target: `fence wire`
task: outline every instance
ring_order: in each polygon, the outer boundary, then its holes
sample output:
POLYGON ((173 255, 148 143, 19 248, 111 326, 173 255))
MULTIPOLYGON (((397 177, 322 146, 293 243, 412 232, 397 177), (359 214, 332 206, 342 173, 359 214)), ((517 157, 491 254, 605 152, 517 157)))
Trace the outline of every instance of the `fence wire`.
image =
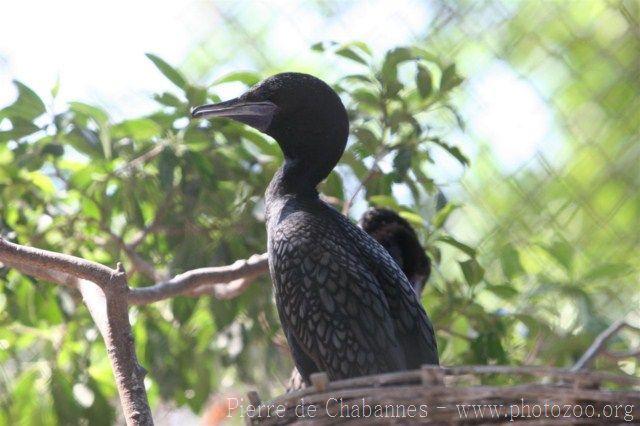
POLYGON ((640 35, 638 24, 638 1, 519 2, 505 1, 393 1, 362 2, 328 1, 304 2, 194 2, 189 5, 214 21, 216 30, 202 39, 184 64, 198 78, 207 80, 212 62, 234 70, 239 67, 278 71, 285 69, 324 69, 327 76, 345 67, 338 59, 313 55, 307 47, 322 40, 365 40, 377 53, 400 44, 422 43, 439 56, 456 63, 467 78, 455 100, 469 124, 466 132, 452 136, 472 158, 472 168, 443 188, 448 198, 466 205, 455 217, 450 230, 478 247, 487 271, 505 269, 500 250, 515 248, 519 261, 533 263, 549 281, 560 275, 570 282, 601 274, 607 285, 618 284, 619 275, 601 272, 617 267, 636 273, 624 275, 625 286, 637 281, 638 257, 633 255, 640 247, 640 172, 639 115, 640 35), (491 128, 482 131, 483 122, 496 106, 495 97, 502 100, 491 128), (561 274, 549 266, 551 257, 566 270, 561 274), (495 133, 510 140, 496 144, 495 133), (530 133, 540 133, 538 139, 530 139, 530 133), (527 109, 530 102, 540 107, 527 109))

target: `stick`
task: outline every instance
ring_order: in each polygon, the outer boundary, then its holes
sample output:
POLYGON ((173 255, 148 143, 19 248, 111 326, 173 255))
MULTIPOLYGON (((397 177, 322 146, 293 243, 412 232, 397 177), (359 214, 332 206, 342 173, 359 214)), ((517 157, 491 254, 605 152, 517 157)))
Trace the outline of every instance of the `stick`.
POLYGON ((619 320, 610 325, 609 327, 599 334, 591 345, 574 365, 571 369, 571 371, 577 371, 583 369, 588 368, 597 357, 605 350, 607 342, 615 335, 625 328, 628 328, 640 332, 640 329, 629 324, 623 320, 619 320))

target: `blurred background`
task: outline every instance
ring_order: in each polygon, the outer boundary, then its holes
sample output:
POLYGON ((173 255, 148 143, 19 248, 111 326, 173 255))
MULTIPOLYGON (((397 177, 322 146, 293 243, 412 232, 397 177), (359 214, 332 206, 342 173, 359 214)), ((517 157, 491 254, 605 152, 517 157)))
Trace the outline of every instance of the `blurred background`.
MULTIPOLYGON (((160 95, 175 92, 176 82, 144 55, 151 52, 173 66, 192 87, 205 88, 202 96, 213 99, 238 95, 255 77, 291 70, 309 72, 339 86, 353 105, 352 123, 367 122, 369 111, 358 103, 358 88, 343 78, 389 60, 387 52, 400 46, 416 46, 429 52, 422 57, 442 92, 424 126, 446 141, 447 149, 429 148, 421 165, 411 164, 409 178, 428 189, 423 193, 398 177, 399 152, 377 159, 374 149, 361 155, 362 165, 396 174, 387 191, 372 188, 356 191, 361 180, 355 165, 339 169, 340 190, 325 190, 343 201, 356 192, 349 213, 355 220, 372 203, 401 208, 417 227, 437 266, 423 300, 436 325, 443 364, 486 363, 570 366, 607 325, 624 318, 640 326, 640 54, 639 1, 302 1, 179 1, 44 2, 25 0, 3 8, 0 29, 0 107, 12 104, 18 95, 15 78, 37 92, 51 117, 71 116, 69 125, 96 133, 104 146, 104 128, 112 129, 111 140, 126 138, 145 142, 132 148, 113 144, 114 157, 104 154, 104 171, 92 170, 89 179, 97 182, 150 147, 146 140, 166 139, 171 152, 130 176, 105 178, 100 188, 79 182, 79 169, 102 163, 76 147, 48 164, 27 165, 29 176, 10 173, 8 168, 46 138, 74 134, 59 124, 40 139, 28 134, 16 135, 17 121, 0 112, 0 156, 5 165, 0 180, 3 232, 23 243, 75 253, 108 263, 122 257, 122 248, 99 240, 113 232, 124 238, 145 224, 162 205, 182 231, 149 238, 140 247, 149 261, 174 273, 192 267, 226 263, 264 250, 260 195, 274 167, 258 159, 265 176, 248 179, 240 166, 225 166, 217 160, 188 173, 182 144, 197 154, 204 152, 177 120, 187 114, 177 106, 166 126, 157 108, 171 108, 171 100, 160 95), (172 184, 180 187, 180 208, 148 193, 165 190, 162 172, 171 164, 172 184), (339 49, 355 41, 367 44, 365 65, 339 49), (157 123, 150 134, 121 125, 141 118, 157 123), (126 182, 132 183, 141 208, 126 206, 126 182), (51 179, 49 192, 41 187, 33 188, 34 173, 51 179), (84 208, 82 192, 106 197, 84 208), (210 199, 199 193, 187 204, 194 185, 208 188, 210 199), (206 245, 183 230, 205 229, 206 245), (448 64, 454 64, 455 82, 444 88, 448 64), (62 241, 79 233, 93 237, 93 242, 62 241), (223 184, 218 173, 228 176, 231 169, 242 178, 223 184), (234 205, 235 222, 215 203, 234 205), (108 114, 102 128, 100 114, 77 105, 89 105, 108 114), (103 213, 100 203, 108 201, 119 214, 103 213), (244 241, 224 236, 240 230, 244 241), (240 70, 248 74, 220 80, 240 70), (195 211, 207 219, 189 220, 195 211)), ((269 281, 232 301, 180 299, 132 313, 142 364, 150 370, 149 387, 153 405, 167 407, 166 422, 175 416, 195 422, 211 401, 256 387, 269 396, 280 392, 292 364, 276 343, 282 340, 270 300, 269 281)), ((107 364, 86 314, 75 314, 74 301, 52 286, 29 283, 17 273, 4 271, 0 296, 0 424, 55 424, 69 418, 102 416, 107 424, 115 418, 110 403, 115 395, 107 364)), ((638 358, 603 357, 596 366, 638 376, 638 358)), ((639 335, 625 334, 611 341, 621 352, 640 346, 639 335)), ((225 138, 251 138, 229 124, 225 138)), ((270 155, 275 166, 280 160, 267 146, 259 155, 270 155)), ((404 82, 410 71, 398 66, 399 82, 404 82)), ((185 88, 186 105, 198 97, 185 88)), ((350 143, 356 148, 364 139, 356 134, 350 143)), ((226 152, 224 161, 245 162, 226 152)))

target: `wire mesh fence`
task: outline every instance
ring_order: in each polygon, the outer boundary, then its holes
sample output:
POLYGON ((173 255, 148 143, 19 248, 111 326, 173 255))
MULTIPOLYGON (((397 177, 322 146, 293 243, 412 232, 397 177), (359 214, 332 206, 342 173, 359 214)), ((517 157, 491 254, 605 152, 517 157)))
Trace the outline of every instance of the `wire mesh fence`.
MULTIPOLYGON (((421 42, 436 54, 456 63, 466 78, 455 99, 467 124, 466 130, 449 135, 472 160, 470 169, 463 173, 455 163, 442 159, 440 183, 448 200, 464 204, 449 224, 451 232, 477 248, 486 272, 485 280, 495 286, 508 281, 522 290, 505 313, 528 312, 530 299, 546 300, 549 316, 565 336, 595 333, 609 321, 637 311, 640 295, 637 289, 640 216, 640 99, 637 95, 640 79, 638 3, 626 1, 536 2, 484 1, 459 2, 413 1, 397 3, 325 2, 297 4, 294 8, 257 2, 255 11, 244 3, 216 3, 212 6, 223 27, 230 29, 235 49, 223 60, 244 57, 246 52, 254 50, 255 67, 275 71, 307 61, 299 48, 346 33, 350 39, 362 39, 380 51, 395 44, 421 42), (289 36, 303 41, 288 52, 285 40, 268 36, 285 26, 289 36), (262 16, 261 25, 255 25, 255 13, 262 16), (308 18, 314 9, 320 17, 308 18)), ((342 66, 323 56, 324 64, 313 58, 307 62, 330 72, 342 66)), ((209 56, 206 48, 198 55, 209 56)), ((497 313, 503 304, 496 302, 497 313)))
MULTIPOLYGON (((448 137, 473 160, 468 171, 446 156, 435 156, 437 182, 447 199, 463 205, 448 224, 450 232, 479 249, 488 282, 521 281, 525 294, 538 293, 555 283, 572 298, 590 284, 602 290, 603 297, 592 302, 602 308, 613 301, 625 313, 638 302, 637 284, 640 213, 640 146, 638 136, 640 124, 638 3, 634 1, 517 2, 507 1, 389 1, 357 2, 333 1, 280 2, 252 1, 196 1, 158 7, 152 14, 161 24, 172 23, 167 38, 189 38, 188 54, 157 45, 170 61, 182 62, 180 68, 193 79, 207 84, 223 73, 239 69, 260 70, 263 74, 292 69, 312 72, 330 80, 349 71, 349 65, 335 56, 320 55, 309 48, 317 42, 362 40, 380 56, 391 47, 418 42, 455 65, 466 78, 454 97, 467 125, 465 131, 453 131, 448 137)), ((119 86, 110 92, 85 96, 117 117, 139 112, 153 102, 148 92, 162 90, 160 80, 148 79, 153 88, 119 86)), ((10 68, 15 55, 5 52, 0 58, 3 68, 20 78, 21 67, 10 68)), ((365 206, 361 199, 353 213, 356 217, 365 206)), ((148 78, 131 78, 140 85, 148 78)), ((605 318, 615 311, 602 309, 605 318)))
MULTIPOLYGON (((509 361, 565 366, 610 322, 629 315, 637 322, 639 305, 640 241, 640 56, 639 2, 635 1, 435 1, 320 1, 290 2, 197 0, 164 7, 174 10, 162 32, 190 38, 188 54, 157 50, 192 79, 205 85, 229 71, 241 69, 257 70, 264 75, 286 70, 308 71, 329 81, 350 72, 349 64, 337 57, 314 52, 310 46, 326 40, 366 42, 379 57, 395 46, 417 43, 456 66, 465 79, 452 98, 466 124, 449 133, 446 140, 459 147, 472 161, 467 169, 443 153, 434 153, 433 175, 446 200, 459 206, 446 225, 451 234, 476 249, 484 270, 483 289, 476 298, 497 317, 513 314, 527 324, 527 314, 544 315, 547 324, 556 327, 554 333, 539 333, 532 326, 519 336, 500 334, 514 351, 523 352, 509 361), (560 345, 559 338, 573 343, 560 345)), ((117 118, 139 113, 153 102, 148 92, 162 92, 165 81, 133 77, 138 87, 122 84, 108 94, 85 94, 85 101, 97 104, 117 118)), ((447 276, 459 272, 457 262, 442 262, 431 283, 447 293, 447 276)), ((468 325, 437 323, 435 327, 457 337, 455 326, 461 325, 468 347, 479 337, 467 332, 468 325)), ((21 79, 20 68, 12 68, 13 56, 0 50, 0 69, 21 79)), ((629 374, 638 374, 638 361, 626 360, 615 364, 629 374)), ((470 362, 465 350, 450 358, 444 350, 443 361, 470 362)), ((242 340, 242 327, 214 331, 242 340)), ((351 214, 357 218, 366 205, 361 196, 351 214)), ((221 387, 234 386, 231 373, 220 379, 221 387)), ((631 335, 623 346, 637 347, 640 341, 631 335)), ((259 377, 264 381, 275 376, 271 371, 259 377)), ((150 68, 139 71, 146 76, 157 72, 150 68)), ((280 352, 272 350, 272 357, 284 358, 280 352)), ((486 332, 495 324, 483 325, 486 332)))
MULTIPOLYGON (((383 49, 395 43, 422 42, 431 50, 457 63, 467 77, 457 100, 469 125, 466 133, 453 136, 476 158, 470 171, 450 187, 449 199, 463 200, 467 207, 458 213, 454 228, 490 254, 506 246, 517 246, 519 260, 537 263, 539 270, 553 273, 547 254, 539 251, 539 246, 555 246, 558 252, 550 255, 563 259, 567 282, 602 273, 606 265, 630 265, 636 274, 622 274, 631 286, 637 278, 637 259, 633 254, 638 250, 640 217, 638 213, 640 100, 637 96, 639 68, 637 2, 622 1, 540 2, 477 1, 469 2, 408 1, 389 6, 386 2, 323 2, 288 4, 213 2, 210 7, 235 43, 223 61, 251 56, 260 69, 278 69, 294 63, 301 57, 296 47, 289 50, 277 35, 285 26, 288 39, 297 38, 296 46, 310 45, 323 39, 345 35, 383 49)), ((488 270, 498 267, 488 255, 484 262, 488 270)), ((197 56, 209 56, 205 47, 197 56)))

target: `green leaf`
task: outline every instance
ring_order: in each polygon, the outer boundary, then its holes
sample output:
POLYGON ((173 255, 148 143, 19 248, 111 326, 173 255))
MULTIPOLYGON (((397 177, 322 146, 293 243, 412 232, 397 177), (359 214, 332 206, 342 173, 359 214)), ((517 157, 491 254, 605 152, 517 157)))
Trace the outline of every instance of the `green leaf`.
POLYGON ((459 262, 462 271, 466 281, 469 285, 473 286, 480 282, 484 275, 484 270, 474 258, 459 262))
POLYGON ((73 394, 72 386, 67 377, 58 369, 54 369, 51 375, 50 390, 53 397, 54 404, 53 405, 59 424, 69 425, 78 424, 78 419, 80 416, 82 409, 76 401, 73 394))
POLYGON ((69 144, 79 152, 92 156, 98 155, 102 154, 101 143, 99 138, 95 131, 84 128, 76 127, 69 134, 65 135, 65 138, 69 144))
POLYGON ((408 221, 413 225, 419 228, 424 228, 425 224, 425 222, 423 218, 419 215, 413 212, 405 210, 398 212, 399 216, 400 216, 408 221))
POLYGON ((256 73, 251 71, 234 71, 216 80, 213 84, 214 85, 230 82, 239 82, 243 83, 248 86, 253 86, 261 80, 260 76, 256 73))
POLYGON ((391 173, 387 174, 379 172, 376 172, 371 175, 371 177, 365 185, 366 192, 365 193, 365 197, 367 198, 373 195, 392 195, 392 186, 394 179, 395 173, 391 173))
POLYGON ((350 81, 364 83, 373 83, 373 81, 371 77, 363 74, 352 74, 343 77, 338 80, 341 81, 350 81))
POLYGON ((282 152, 277 144, 270 139, 269 139, 262 133, 252 129, 245 126, 238 126, 241 136, 252 144, 261 151, 262 154, 278 158, 282 156, 282 152))
POLYGON ((160 71, 167 78, 178 87, 186 91, 187 86, 187 82, 180 72, 178 71, 162 59, 154 54, 148 53, 146 55, 154 64, 160 71))
POLYGON ((432 77, 430 72, 427 67, 420 64, 419 63, 417 67, 416 80, 416 84, 419 94, 423 99, 428 97, 431 95, 433 88, 432 77))
POLYGON ((206 130, 198 127, 191 126, 186 129, 183 138, 183 142, 187 145, 189 150, 196 152, 204 151, 211 148, 213 145, 212 139, 206 130))
POLYGON ((524 272, 520 259, 519 252, 510 244, 508 244, 504 247, 503 247, 500 253, 500 261, 503 272, 507 278, 512 279, 518 276, 524 272))
POLYGON ((84 216, 97 220, 100 220, 101 216, 100 210, 98 206, 94 201, 86 197, 81 199, 81 210, 84 216))
POLYGON ((12 130, 0 131, 0 142, 4 142, 10 140, 18 140, 24 137, 33 134, 41 129, 32 122, 18 116, 11 118, 12 130))
POLYGON ((372 130, 367 127, 363 126, 358 126, 352 129, 353 135, 357 137, 358 142, 366 151, 364 156, 374 155, 375 151, 378 149, 380 141, 378 136, 374 134, 372 130))
POLYGON ((397 75, 397 65, 403 62, 415 59, 415 56, 411 49, 406 47, 397 47, 387 52, 384 59, 382 67, 382 76, 387 78, 391 78, 395 79, 397 75))
POLYGON ((446 222, 446 221, 453 211, 454 211, 461 206, 459 204, 447 203, 444 207, 437 212, 434 216, 432 220, 432 224, 436 229, 440 229, 446 222))
POLYGON ((456 159, 464 166, 468 166, 470 163, 468 158, 462 153, 458 147, 449 144, 443 141, 438 138, 429 138, 429 140, 443 148, 447 152, 456 159))
POLYGON ((461 84, 463 80, 457 73, 455 64, 451 64, 445 68, 442 74, 440 85, 440 91, 447 92, 461 84))
POLYGON ((444 108, 448 109, 454 117, 459 128, 463 131, 465 130, 466 126, 464 120, 456 108, 448 104, 443 104, 444 108))
POLYGON ((396 150, 396 154, 393 160, 393 168, 397 175, 396 182, 400 182, 405 178, 411 164, 412 157, 413 151, 410 147, 402 146, 396 150))
POLYGON ((174 178, 174 171, 178 163, 176 156, 170 148, 165 148, 161 154, 159 160, 158 168, 159 172, 160 185, 163 190, 168 190, 173 186, 174 178))
POLYGON ((360 103, 375 107, 377 108, 380 102, 379 98, 370 90, 363 88, 359 88, 354 91, 350 93, 353 99, 360 103))
POLYGON ((325 181, 323 187, 323 193, 327 195, 335 197, 341 200, 345 199, 344 198, 344 191, 342 179, 340 175, 334 170, 329 175, 325 181))
POLYGON ((430 52, 425 49, 418 46, 412 46, 411 49, 415 56, 428 62, 433 63, 437 65, 441 68, 441 62, 440 58, 436 55, 430 52))
POLYGON ((475 257, 476 253, 475 249, 461 242, 450 236, 443 236, 436 239, 436 241, 442 242, 452 246, 462 251, 471 257, 475 257))
POLYGON ((371 56, 373 55, 373 52, 369 46, 369 45, 364 42, 360 41, 353 41, 348 43, 344 46, 352 46, 357 48, 368 55, 371 56))
POLYGON ((193 86, 189 85, 185 90, 185 94, 190 105, 200 105, 206 102, 207 96, 207 90, 202 87, 193 86))
POLYGON ((338 45, 338 43, 334 41, 327 41, 323 42, 318 42, 311 45, 311 50, 319 52, 323 52, 329 48, 338 45))
POLYGON ((397 67, 402 62, 415 59, 415 56, 410 48, 404 47, 397 47, 387 52, 381 68, 380 77, 384 86, 384 90, 387 96, 392 97, 396 95, 401 90, 403 86, 398 79, 397 73, 398 73, 397 67))
POLYGON ((34 172, 27 173, 27 178, 29 182, 39 189, 45 194, 51 195, 55 193, 56 189, 50 177, 45 174, 38 172, 34 172))
POLYGON ((544 249, 567 271, 571 271, 573 262, 574 250, 570 243, 566 241, 556 241, 550 246, 543 246, 544 249))
POLYGON ((64 153, 64 146, 60 144, 56 143, 48 143, 43 146, 41 152, 44 156, 45 155, 49 154, 55 157, 61 157, 64 153))
MULTIPOLYGON (((96 380, 91 377, 89 377, 88 385, 94 396, 94 400, 92 406, 88 408, 87 407, 85 416, 89 419, 91 424, 97 426, 108 426, 114 424, 115 420, 115 412, 107 397, 103 394, 103 390, 96 380)), ((136 339, 136 343, 138 343, 138 339, 136 339)))
POLYGON ((173 107, 178 109, 185 108, 187 105, 176 96, 167 92, 165 92, 160 95, 155 94, 153 98, 158 102, 166 106, 173 107))
POLYGON ((335 51, 336 54, 344 57, 364 65, 368 65, 368 61, 363 56, 361 53, 370 54, 370 52, 362 48, 363 44, 354 43, 350 43, 342 46, 335 51))
POLYGON ((354 61, 362 64, 367 65, 367 61, 361 56, 351 49, 347 48, 343 48, 336 51, 336 54, 352 60, 354 61))
POLYGON ((586 281, 591 281, 600 279, 605 278, 610 279, 614 279, 626 276, 633 272, 633 268, 631 265, 624 263, 607 263, 598 265, 589 270, 584 276, 583 279, 586 281))
POLYGON ((496 285, 487 286, 486 289, 502 299, 512 299, 520 294, 512 285, 506 284, 500 284, 496 285))
POLYGON ((171 300, 171 307, 173 315, 177 319, 180 324, 185 324, 194 313, 194 309, 198 301, 199 300, 191 298, 183 297, 176 297, 171 300))
POLYGON ((92 119, 101 126, 103 126, 108 123, 109 117, 107 113, 102 109, 98 107, 90 105, 80 102, 69 102, 69 109, 74 112, 81 115, 92 119))
POLYGON ((19 81, 14 80, 14 84, 18 91, 18 96, 14 103, 0 110, 0 118, 4 117, 13 118, 20 118, 27 121, 31 121, 43 114, 46 110, 44 103, 36 93, 30 88, 19 81))
POLYGON ((138 119, 126 120, 114 125, 111 129, 111 134, 115 139, 127 137, 139 140, 147 140, 160 135, 162 130, 160 126, 152 120, 144 118, 140 118, 138 119))
POLYGON ((390 208, 394 210, 399 210, 400 206, 394 197, 385 195, 374 195, 368 198, 369 203, 375 206, 380 207, 385 207, 390 208))

